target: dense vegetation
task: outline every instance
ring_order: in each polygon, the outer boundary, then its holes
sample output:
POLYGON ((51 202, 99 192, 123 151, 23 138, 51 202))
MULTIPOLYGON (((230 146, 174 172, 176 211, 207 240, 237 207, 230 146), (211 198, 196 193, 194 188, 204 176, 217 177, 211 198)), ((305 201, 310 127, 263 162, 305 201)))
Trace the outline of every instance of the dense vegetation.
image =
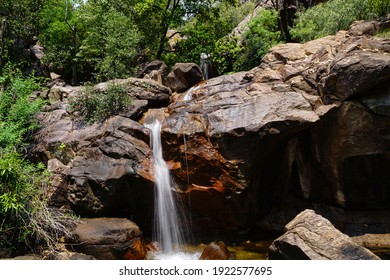
MULTIPOLYGON (((60 74, 65 80, 74 84, 102 81, 135 75, 138 65, 154 59, 161 59, 171 66, 177 62, 199 62, 200 53, 210 54, 219 74, 250 69, 258 65, 265 53, 276 44, 291 39, 301 42, 335 33, 341 29, 345 29, 355 20, 377 17, 390 13, 390 0, 331 0, 315 5, 318 1, 293 1, 301 4, 293 22, 287 26, 282 14, 289 1, 271 1, 273 9, 262 9, 249 23, 242 35, 233 35, 232 31, 245 17, 253 12, 258 1, 218 0, 118 0, 114 1, 100 0, 0 0, 0 221, 0 246, 19 250, 38 243, 53 245, 58 235, 66 233, 66 225, 70 220, 61 213, 48 207, 42 191, 49 177, 43 165, 30 163, 25 156, 30 138, 37 126, 34 116, 41 108, 43 101, 38 99, 31 100, 29 96, 40 87, 41 80, 31 75, 33 67, 46 75, 50 70, 60 74), (39 64, 32 62, 29 47, 38 41, 44 48, 45 55, 39 64)), ((87 91, 71 104, 83 114, 88 122, 100 121, 128 106, 130 101, 124 89, 112 84, 104 95, 87 87, 87 91)), ((384 31, 383 36, 388 36, 388 31, 384 31)))
POLYGON ((263 10, 253 18, 245 34, 236 37, 231 35, 232 30, 249 14, 253 12, 256 3, 264 1, 212 0, 197 1, 191 0, 133 0, 129 1, 83 0, 2 0, 0 4, 0 19, 6 19, 6 31, 4 35, 4 49, 3 60, 28 64, 28 54, 25 50, 38 39, 45 50, 44 69, 58 73, 74 84, 89 81, 93 82, 134 75, 139 64, 155 59, 161 59, 171 66, 177 62, 199 62, 200 53, 211 54, 220 74, 248 69, 257 65, 264 54, 274 45, 286 40, 305 41, 334 33, 341 29, 345 29, 355 20, 377 17, 390 12, 390 0, 373 0, 287 1, 269 1, 274 10, 263 10), (299 11, 295 16, 295 24, 290 22, 286 27, 285 11, 292 2, 299 11))
POLYGON ((390 13, 390 0, 332 0, 318 5, 298 14, 295 27, 291 30, 292 36, 300 42, 307 41, 335 33, 340 30, 346 30, 353 21, 380 17, 381 16, 390 13))
POLYGON ((37 127, 34 115, 39 112, 43 103, 40 99, 30 100, 30 94, 39 88, 39 80, 33 76, 23 77, 20 70, 8 64, 3 70, 3 74, 0 78, 0 85, 2 89, 0 96, 0 222, 0 248, 8 248, 20 252, 38 244, 51 247, 55 245, 57 237, 68 232, 67 226, 71 223, 71 219, 59 211, 48 207, 44 194, 44 186, 49 178, 45 167, 42 163, 34 164, 27 160, 25 151, 28 147, 29 137, 37 127))

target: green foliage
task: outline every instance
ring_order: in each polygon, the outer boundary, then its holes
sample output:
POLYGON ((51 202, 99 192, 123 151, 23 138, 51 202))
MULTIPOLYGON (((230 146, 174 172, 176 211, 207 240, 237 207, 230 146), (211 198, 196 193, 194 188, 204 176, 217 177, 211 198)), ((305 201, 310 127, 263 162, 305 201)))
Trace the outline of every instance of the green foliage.
POLYGON ((213 54, 214 56, 213 61, 216 67, 220 73, 226 73, 234 71, 238 71, 241 70, 239 65, 237 63, 243 55, 244 51, 244 47, 238 41, 236 37, 229 36, 225 36, 216 42, 213 54))
POLYGON ((245 33, 244 50, 245 50, 243 54, 236 63, 240 66, 237 67, 243 70, 247 70, 259 65, 261 59, 269 50, 271 48, 282 41, 281 35, 280 31, 278 27, 278 19, 279 15, 278 11, 274 10, 269 10, 263 9, 249 24, 249 30, 245 33))
POLYGON ((42 185, 48 180, 48 174, 43 164, 33 164, 24 159, 22 153, 27 145, 28 137, 38 126, 33 116, 41 109, 43 102, 39 100, 30 100, 29 95, 35 90, 39 88, 39 79, 32 77, 23 77, 20 70, 11 65, 6 65, 0 80, 0 85, 3 89, 0 93, 0 247, 6 247, 17 251, 25 249, 34 244, 43 243, 47 246, 53 246, 59 234, 67 231, 66 226, 68 219, 48 207, 43 195, 42 185))
POLYGON ((106 118, 124 110, 126 108, 131 104, 131 99, 129 96, 125 87, 121 85, 110 83, 108 86, 106 91, 95 90, 92 86, 86 86, 84 92, 78 96, 71 100, 70 104, 73 109, 80 112, 80 113, 89 123, 101 121, 105 120, 106 118))
POLYGON ((95 75, 95 79, 98 81, 116 78, 121 78, 132 75, 137 64, 138 48, 141 37, 136 26, 130 17, 119 10, 113 5, 109 5, 107 1, 96 0, 94 1, 89 1, 79 10, 79 20, 81 28, 86 30, 85 36, 81 44, 78 54, 78 59, 89 65, 94 69, 95 75))
POLYGON ((200 55, 202 53, 214 54, 213 56, 220 67, 219 72, 224 73, 231 70, 230 61, 239 51, 240 47, 234 46, 235 39, 223 37, 227 36, 254 8, 254 4, 250 1, 243 5, 238 5, 233 1, 222 1, 218 3, 210 4, 209 6, 195 5, 199 12, 194 14, 180 30, 181 36, 185 38, 177 43, 175 47, 175 53, 167 55, 171 61, 192 62, 199 63, 200 55), (228 50, 224 43, 228 43, 235 50, 228 50), (227 55, 224 58, 218 55, 227 55))
MULTIPOLYGON (((71 75, 72 51, 72 32, 65 21, 65 15, 67 15, 68 22, 71 26, 75 26, 77 22, 75 5, 81 1, 65 0, 45 0, 39 15, 39 24, 41 32, 40 31, 39 38, 40 42, 45 49, 45 55, 43 58, 43 63, 49 66, 50 70, 61 74, 66 79, 70 79, 71 75), (66 14, 66 1, 68 1, 68 11, 66 14)), ((80 28, 78 33, 82 38, 82 31, 80 28)), ((82 74, 81 65, 78 70, 82 74)))
POLYGON ((386 31, 386 29, 382 31, 381 31, 375 35, 378 37, 381 38, 390 38, 390 31, 388 28, 386 31))
POLYGON ((35 90, 39 89, 39 80, 32 76, 24 78, 19 70, 11 65, 7 65, 3 71, 3 75, 0 79, 0 84, 4 89, 0 96, 0 147, 6 148, 12 146, 20 147, 24 145, 27 137, 37 126, 37 124, 33 117, 40 109, 44 101, 37 99, 39 100, 31 101, 28 96, 35 90))
POLYGON ((390 13, 390 0, 331 0, 308 9, 305 11, 299 13, 294 27, 290 32, 293 38, 302 42, 322 37, 328 35, 332 35, 341 30, 346 30, 353 21, 374 18, 390 13))

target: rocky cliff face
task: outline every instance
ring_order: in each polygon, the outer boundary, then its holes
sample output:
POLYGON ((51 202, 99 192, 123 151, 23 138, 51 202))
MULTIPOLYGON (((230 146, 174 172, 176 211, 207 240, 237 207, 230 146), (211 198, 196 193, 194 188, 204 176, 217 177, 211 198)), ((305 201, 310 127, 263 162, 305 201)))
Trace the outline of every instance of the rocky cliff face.
MULTIPOLYGON (((390 76, 389 40, 359 34, 357 23, 351 32, 343 32, 303 44, 286 44, 275 47, 264 58, 259 67, 249 72, 220 77, 205 82, 192 89, 192 101, 185 101, 179 96, 169 107, 170 116, 166 119, 163 138, 167 139, 166 159, 176 163, 172 172, 186 191, 186 200, 191 202, 189 208, 196 209, 196 226, 201 227, 238 231, 249 227, 258 217, 266 217, 259 222, 263 226, 268 223, 267 214, 277 204, 292 200, 332 205, 349 210, 386 210, 390 196, 389 183, 389 132, 388 101, 390 97, 387 84, 390 76)), ((280 216, 279 220, 289 221, 280 216)))
MULTIPOLYGON (((245 233, 252 228, 262 231, 281 231, 286 223, 304 208, 311 207, 342 229, 352 233, 368 231, 389 231, 390 221, 385 218, 390 200, 389 178, 390 156, 390 92, 388 84, 390 77, 390 41, 367 35, 379 26, 387 27, 389 19, 381 23, 373 22, 369 30, 366 22, 354 25, 349 32, 343 32, 303 44, 286 44, 275 47, 264 57, 259 67, 246 72, 223 76, 202 82, 185 93, 171 95, 162 132, 164 155, 178 187, 178 192, 196 234, 222 234, 236 236, 245 233)), ((127 84, 129 93, 136 101, 128 111, 119 116, 114 116, 102 124, 78 127, 66 105, 66 98, 52 105, 39 117, 43 126, 36 138, 35 154, 49 161, 53 166, 53 200, 66 205, 87 216, 110 215, 132 217, 142 228, 148 228, 153 214, 153 176, 150 162, 149 131, 138 122, 140 114, 149 108, 168 104, 169 90, 145 79, 127 84)))

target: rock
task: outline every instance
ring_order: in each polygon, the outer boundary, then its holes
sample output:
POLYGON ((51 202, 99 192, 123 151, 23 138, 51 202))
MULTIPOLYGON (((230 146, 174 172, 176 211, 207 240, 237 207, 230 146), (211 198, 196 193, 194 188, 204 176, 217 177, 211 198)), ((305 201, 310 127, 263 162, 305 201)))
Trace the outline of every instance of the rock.
POLYGON ((156 81, 148 79, 129 78, 127 79, 118 79, 107 82, 101 83, 94 86, 95 90, 106 91, 107 87, 111 83, 124 86, 127 90, 129 96, 135 99, 148 101, 148 107, 160 107, 168 105, 169 99, 170 99, 171 91, 168 87, 164 86, 156 81))
POLYGON ((155 60, 145 64, 145 65, 141 71, 138 75, 138 78, 149 78, 158 82, 161 84, 166 85, 166 80, 169 73, 169 69, 167 65, 163 62, 159 60, 155 60))
POLYGON ((33 55, 34 55, 36 59, 41 60, 44 56, 44 49, 38 42, 37 44, 30 46, 30 50, 33 55))
POLYGON ((54 72, 50 72, 50 76, 51 80, 57 80, 61 78, 61 75, 58 74, 54 72))
POLYGON ((71 239, 67 241, 71 243, 70 247, 77 252, 93 256, 97 259, 103 260, 128 259, 144 259, 146 256, 146 250, 142 242, 141 232, 136 224, 127 219, 113 218, 96 218, 92 219, 83 219, 73 232, 71 239))
POLYGON ((369 35, 373 35, 377 33, 381 30, 383 30, 390 27, 390 15, 386 15, 381 21, 372 20, 362 21, 356 21, 353 23, 348 31, 349 34, 353 36, 369 35))
POLYGON ((149 206, 153 198, 153 177, 150 165, 149 130, 138 123, 122 116, 114 116, 102 124, 95 124, 80 127, 64 109, 51 106, 53 110, 41 113, 40 118, 41 128, 36 135, 37 143, 34 148, 34 155, 45 162, 49 161, 51 170, 59 170, 52 175, 52 181, 47 192, 50 199, 50 204, 60 207, 70 208, 80 215, 94 216, 98 215, 123 216, 130 217, 148 231, 150 230, 150 221, 154 208, 149 206))
MULTIPOLYGON (((131 78, 113 81, 125 86, 134 103, 133 107, 98 124, 87 125, 75 120, 75 113, 70 110, 63 93, 39 115, 41 128, 35 138, 34 156, 45 161, 57 159, 66 167, 53 175, 53 192, 52 200, 56 205, 62 203, 80 215, 91 216, 118 216, 131 218, 148 234, 153 217, 154 181, 148 130, 140 124, 147 117, 141 117, 145 110, 159 107, 165 118, 162 127, 162 140, 164 155, 185 209, 198 235, 227 240, 245 235, 249 229, 266 229, 274 233, 280 231, 297 213, 307 208, 321 208, 323 216, 331 208, 328 218, 340 229, 354 235, 370 232, 383 233, 390 231, 389 211, 390 193, 388 186, 390 162, 388 82, 390 78, 389 40, 365 35, 355 35, 350 31, 341 31, 336 34, 301 44, 293 43, 276 45, 263 59, 259 66, 249 71, 227 75, 204 81, 189 89, 189 85, 201 81, 196 65, 178 65, 182 74, 171 73, 179 92, 188 89, 185 94, 177 93, 171 94, 171 90, 152 80, 131 78), (197 78, 178 79, 192 72, 197 78)), ((94 88, 104 91, 109 83, 101 83, 94 88)), ((72 91, 66 95, 70 98, 78 92, 72 91)), ((57 88, 66 86, 58 83, 57 88)))
POLYGON ((296 171, 291 170, 288 172, 296 172, 299 184, 295 193, 301 193, 303 197, 325 201, 331 201, 335 204, 348 209, 369 209, 373 210, 386 209, 390 198, 390 191, 386 185, 390 178, 387 171, 390 165, 388 158, 390 141, 387 136, 390 132, 388 128, 389 121, 388 117, 370 113, 367 109, 355 101, 346 101, 339 108, 331 112, 308 131, 300 135, 297 139, 290 141, 287 153, 293 157, 289 159, 292 167, 296 166, 296 171))
POLYGON ((206 246, 206 247, 199 258, 199 260, 229 260, 230 258, 230 253, 228 249, 225 244, 221 241, 217 242, 212 242, 206 246))
POLYGON ((388 258, 390 250, 390 234, 366 234, 364 235, 351 237, 353 241, 361 246, 366 248, 373 252, 379 256, 383 254, 385 254, 388 260, 388 258))
POLYGON ((79 253, 67 252, 61 252, 56 255, 55 254, 54 260, 95 260, 97 259, 93 256, 79 253))
POLYGON ((351 238, 337 230, 333 226, 329 221, 317 214, 312 210, 306 210, 301 213, 285 227, 285 233, 271 244, 269 251, 269 259, 273 260, 278 259, 282 259, 286 260, 297 259, 323 260, 327 259, 336 260, 355 260, 353 259, 376 260, 380 259, 375 254, 353 242, 351 238))
POLYGON ((144 113, 148 110, 148 101, 146 100, 134 100, 130 103, 132 104, 123 112, 119 114, 122 116, 135 120, 139 119, 142 115, 144 113))
POLYGON ((196 84, 202 81, 203 77, 202 72, 198 65, 191 63, 176 63, 167 78, 167 86, 174 92, 180 93, 185 91, 196 84))
MULTIPOLYGON (((345 30, 339 33, 302 44, 290 43, 276 46, 264 57, 260 66, 249 71, 215 78, 199 83, 185 94, 172 96, 173 101, 168 108, 169 115, 163 124, 164 157, 172 168, 172 174, 183 192, 182 199, 192 211, 193 224, 207 236, 212 232, 240 234, 259 217, 264 218, 277 203, 298 197, 302 202, 331 204, 350 210, 370 210, 381 211, 387 209, 390 201, 389 190, 385 185, 389 180, 389 148, 388 92, 386 84, 390 78, 388 40, 363 36, 350 36, 345 30)), ((363 231, 364 227, 355 223, 357 231, 363 231)), ((382 226, 378 224, 377 230, 385 230, 388 224, 382 226)), ((348 220, 348 225, 354 224, 353 220, 348 220)))
POLYGON ((63 86, 59 85, 53 85, 55 86, 51 87, 49 92, 48 97, 50 100, 55 102, 56 101, 61 100, 61 101, 65 99, 69 96, 76 95, 80 94, 82 92, 83 88, 79 86, 77 87, 75 87, 67 85, 63 86))

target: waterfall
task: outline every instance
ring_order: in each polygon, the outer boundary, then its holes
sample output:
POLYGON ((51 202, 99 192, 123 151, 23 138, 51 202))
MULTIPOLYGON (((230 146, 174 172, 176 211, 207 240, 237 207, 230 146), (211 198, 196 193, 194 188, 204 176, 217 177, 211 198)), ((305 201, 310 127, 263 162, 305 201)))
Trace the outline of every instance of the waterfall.
POLYGON ((151 130, 152 136, 151 140, 153 156, 154 156, 154 169, 156 184, 155 207, 155 215, 156 219, 155 224, 155 228, 156 240, 159 242, 164 254, 168 254, 176 250, 180 250, 180 246, 183 242, 183 239, 180 228, 180 223, 174 197, 172 193, 172 182, 168 168, 163 158, 161 140, 161 123, 159 120, 155 120, 153 124, 145 124, 145 126, 151 130))
POLYGON ((205 53, 201 53, 200 58, 200 68, 203 74, 203 76, 205 80, 209 79, 209 61, 208 62, 209 55, 208 55, 205 53))
POLYGON ((192 94, 199 88, 199 86, 195 86, 191 88, 184 94, 183 101, 191 101, 193 98, 192 94))
POLYGON ((215 77, 215 73, 212 60, 210 54, 202 53, 201 52, 200 59, 200 68, 203 74, 204 79, 207 80, 213 77, 215 77))

